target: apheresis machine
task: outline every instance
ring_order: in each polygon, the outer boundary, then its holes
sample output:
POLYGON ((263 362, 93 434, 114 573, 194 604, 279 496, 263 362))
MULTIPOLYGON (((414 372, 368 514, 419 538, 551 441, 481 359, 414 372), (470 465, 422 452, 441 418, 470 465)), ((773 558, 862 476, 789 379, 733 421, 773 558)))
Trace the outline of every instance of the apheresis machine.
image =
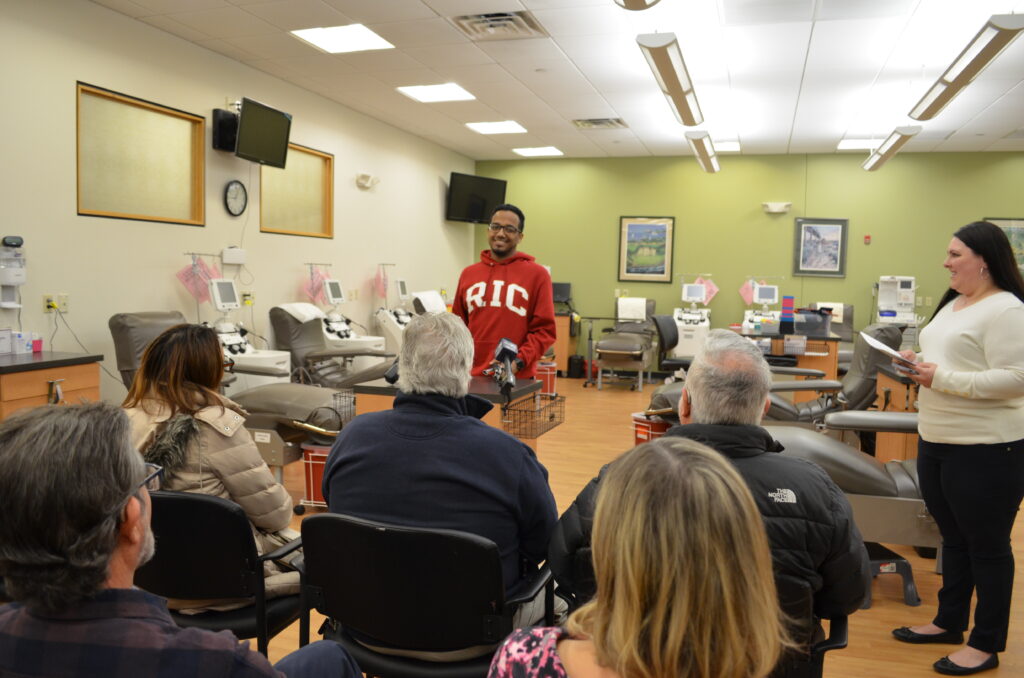
POLYGON ((386 338, 386 349, 397 354, 402 347, 405 328, 411 320, 412 316, 406 307, 411 297, 405 279, 396 279, 395 285, 399 303, 393 308, 388 306, 386 298, 385 304, 375 312, 374 316, 378 331, 386 338))
POLYGON ((877 322, 881 323, 914 325, 916 322, 915 304, 916 290, 915 278, 910 276, 880 276, 878 284, 877 309, 877 322))
MULTIPOLYGON (((334 349, 369 349, 384 350, 386 345, 385 337, 372 335, 361 335, 351 328, 352 322, 346 317, 337 311, 337 307, 346 301, 341 282, 335 279, 325 279, 324 284, 324 290, 327 301, 331 306, 331 310, 322 317, 323 329, 326 347, 334 349)), ((360 365, 356 364, 354 368, 359 369, 370 366, 368 364, 360 365)), ((376 362, 357 358, 356 362, 376 362)))
POLYGON ((760 309, 749 309, 744 312, 742 327, 743 333, 758 334, 778 334, 781 312, 777 310, 770 310, 771 306, 779 305, 779 290, 777 285, 762 285, 753 283, 753 303, 762 305, 760 309))
POLYGON ((693 283, 682 283, 682 302, 690 304, 688 308, 674 308, 674 318, 678 333, 678 341, 671 353, 671 357, 680 358, 687 358, 695 356, 705 341, 711 326, 710 320, 711 312, 705 305, 707 290, 703 284, 693 283))
POLYGON ((233 322, 229 316, 231 311, 237 310, 241 307, 240 298, 234 280, 223 278, 210 280, 210 289, 213 306, 223 314, 213 325, 222 346, 225 358, 234 362, 233 371, 237 378, 230 384, 225 385, 224 392, 228 397, 254 387, 275 383, 289 383, 291 368, 290 354, 286 351, 280 351, 255 348, 245 337, 247 331, 238 323, 233 322))

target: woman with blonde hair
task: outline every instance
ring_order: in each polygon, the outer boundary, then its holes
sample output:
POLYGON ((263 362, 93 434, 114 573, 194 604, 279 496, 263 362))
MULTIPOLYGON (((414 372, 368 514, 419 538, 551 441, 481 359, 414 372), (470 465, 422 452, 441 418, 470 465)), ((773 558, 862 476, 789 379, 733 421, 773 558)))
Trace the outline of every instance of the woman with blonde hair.
MULTIPOLYGON (((286 489, 276 481, 244 425, 246 413, 240 406, 217 392, 225 370, 223 352, 214 329, 202 325, 182 324, 167 329, 148 345, 123 405, 131 422, 133 443, 147 461, 164 467, 164 489, 218 496, 235 502, 243 508, 252 525, 259 553, 267 552, 300 535, 289 528, 292 511, 292 500, 286 489)), ((267 597, 298 593, 299 573, 268 562, 264 568, 267 597)), ((238 607, 250 601, 192 601, 170 600, 169 607, 187 612, 238 607)))
POLYGON ((612 464, 600 489, 594 521, 592 548, 598 594, 569 618, 566 628, 538 628, 515 631, 503 644, 492 662, 489 678, 758 678, 769 675, 789 642, 778 606, 770 556, 762 519, 747 486, 729 462, 710 448, 688 439, 662 438, 636 447, 612 464))

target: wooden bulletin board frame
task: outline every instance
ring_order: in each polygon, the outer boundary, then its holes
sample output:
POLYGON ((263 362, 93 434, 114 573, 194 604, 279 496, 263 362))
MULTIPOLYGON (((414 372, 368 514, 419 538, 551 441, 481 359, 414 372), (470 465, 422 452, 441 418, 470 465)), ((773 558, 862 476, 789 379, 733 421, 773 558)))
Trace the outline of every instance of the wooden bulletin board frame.
POLYGON ((77 169, 77 211, 79 215, 185 224, 203 227, 205 217, 204 160, 205 117, 81 82, 76 82, 77 127, 76 165, 77 169))
POLYGON ((333 238, 333 155, 307 147, 290 143, 287 161, 285 170, 261 165, 260 196, 260 232, 324 238, 333 238))

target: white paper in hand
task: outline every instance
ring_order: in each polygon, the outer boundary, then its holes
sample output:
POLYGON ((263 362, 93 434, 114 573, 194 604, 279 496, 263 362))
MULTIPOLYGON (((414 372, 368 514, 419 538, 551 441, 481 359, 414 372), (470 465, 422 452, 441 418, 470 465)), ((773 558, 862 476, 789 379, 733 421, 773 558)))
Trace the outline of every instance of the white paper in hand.
POLYGON ((909 361, 893 349, 874 338, 862 331, 861 330, 860 335, 872 348, 880 351, 905 365, 912 366, 916 364, 912 361, 909 361))

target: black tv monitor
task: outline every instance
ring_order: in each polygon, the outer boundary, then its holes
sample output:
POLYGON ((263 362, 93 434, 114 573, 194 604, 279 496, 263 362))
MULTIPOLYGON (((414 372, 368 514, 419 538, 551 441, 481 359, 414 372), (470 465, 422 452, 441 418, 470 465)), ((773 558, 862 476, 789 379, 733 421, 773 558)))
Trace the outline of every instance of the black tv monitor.
POLYGON ((272 167, 285 168, 292 115, 247 98, 243 98, 239 117, 235 153, 238 157, 272 167))
POLYGON ((446 220, 476 223, 488 223, 496 206, 504 204, 507 182, 504 180, 451 172, 446 208, 446 220))
POLYGON ((571 294, 571 283, 563 282, 553 282, 553 299, 554 303, 562 303, 566 304, 570 303, 572 299, 571 294))

